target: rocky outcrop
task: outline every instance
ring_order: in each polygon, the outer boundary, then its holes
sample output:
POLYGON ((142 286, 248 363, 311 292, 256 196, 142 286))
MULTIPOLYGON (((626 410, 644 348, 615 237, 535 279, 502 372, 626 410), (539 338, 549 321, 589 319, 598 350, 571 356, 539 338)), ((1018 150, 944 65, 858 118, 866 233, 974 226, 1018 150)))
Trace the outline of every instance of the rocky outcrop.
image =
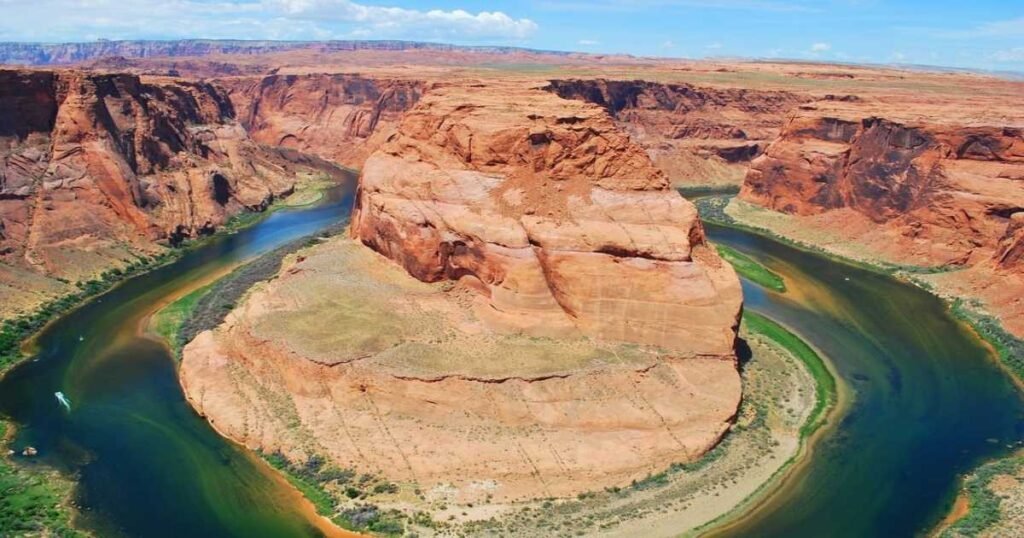
POLYGON ((254 139, 263 144, 293 148, 329 159, 350 167, 361 167, 367 156, 389 136, 401 115, 416 103, 422 93, 424 84, 420 82, 389 79, 376 79, 355 75, 318 75, 272 76, 258 78, 224 79, 217 82, 225 88, 238 113, 238 119, 254 139))
POLYGON ((707 244, 695 207, 670 188, 667 178, 600 107, 554 95, 524 82, 433 85, 402 119, 395 133, 365 162, 350 228, 353 238, 337 238, 300 253, 276 278, 237 307, 217 330, 201 334, 183 350, 182 383, 191 402, 223 433, 260 450, 280 450, 301 461, 314 447, 334 463, 376 473, 419 490, 430 500, 470 503, 564 496, 629 483, 675 462, 695 460, 716 444, 735 417, 741 391, 734 348, 742 295, 737 275, 707 244))
POLYGON ((1013 213, 1010 218, 1010 222, 1004 234, 999 243, 999 247, 995 256, 996 266, 1001 269, 1017 270, 1024 269, 1024 211, 1013 213))
POLYGON ((132 75, 0 70, 0 250, 4 262, 47 276, 72 281, 90 276, 139 251, 153 251, 153 241, 172 242, 212 231, 233 214, 245 209, 261 209, 276 196, 290 191, 294 182, 288 161, 255 145, 234 118, 233 108, 225 93, 211 85, 166 79, 143 80, 132 75))
POLYGON ((741 299, 736 275, 707 245, 694 206, 669 189, 669 181, 625 134, 618 131, 605 111, 598 107, 516 84, 441 86, 431 89, 402 122, 398 132, 365 163, 351 232, 370 247, 403 265, 409 273, 424 281, 465 279, 479 289, 478 313, 497 329, 555 336, 578 335, 659 346, 679 352, 731 357, 741 299))
POLYGON ((278 278, 254 290, 217 330, 203 333, 184 348, 180 375, 185 392, 194 407, 222 432, 256 450, 282 452, 301 462, 314 451, 337 465, 372 473, 419 491, 431 502, 485 503, 565 496, 627 484, 678 462, 691 461, 712 448, 727 431, 740 399, 740 381, 734 363, 717 357, 665 356, 639 347, 601 343, 579 338, 550 339, 489 332, 465 304, 473 292, 465 283, 428 285, 411 278, 403 269, 348 238, 339 237, 305 251, 286 263, 278 278))
POLYGON ((677 186, 719 184, 739 185, 751 159, 759 155, 770 140, 775 138, 788 113, 799 104, 809 101, 810 97, 783 91, 699 87, 688 84, 666 84, 639 80, 623 81, 596 79, 578 80, 553 80, 546 89, 564 98, 577 99, 604 107, 620 126, 647 151, 656 166, 663 170, 677 186))
POLYGON ((1014 215, 1024 213, 1024 129, 1013 127, 907 122, 856 113, 858 109, 812 110, 794 117, 762 156, 753 161, 740 197, 766 207, 791 214, 812 215, 842 208, 852 209, 880 225, 898 230, 902 241, 925 247, 929 254, 922 254, 922 264, 973 263, 991 257, 1003 242, 1001 258, 1013 259, 1014 215))

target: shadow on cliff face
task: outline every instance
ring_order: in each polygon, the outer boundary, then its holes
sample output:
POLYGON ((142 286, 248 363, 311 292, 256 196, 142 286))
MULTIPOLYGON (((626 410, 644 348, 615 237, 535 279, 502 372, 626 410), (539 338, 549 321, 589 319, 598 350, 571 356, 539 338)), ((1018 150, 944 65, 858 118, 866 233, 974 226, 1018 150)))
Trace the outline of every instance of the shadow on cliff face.
POLYGON ((737 337, 736 342, 736 353, 738 361, 738 368, 741 373, 749 362, 753 357, 753 353, 751 348, 745 339, 737 337))

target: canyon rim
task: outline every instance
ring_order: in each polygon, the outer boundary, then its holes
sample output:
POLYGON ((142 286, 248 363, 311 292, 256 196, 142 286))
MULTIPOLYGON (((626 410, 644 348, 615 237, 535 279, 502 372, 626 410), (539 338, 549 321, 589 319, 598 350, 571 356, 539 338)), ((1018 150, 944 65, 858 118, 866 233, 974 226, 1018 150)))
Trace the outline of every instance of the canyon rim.
MULTIPOLYGON (((669 59, 389 41, 281 42, 184 40, 1 45, 0 90, 0 312, 12 363, 22 358, 18 345, 71 297, 84 298, 121 278, 213 243, 268 214, 338 204, 337 225, 244 259, 162 296, 140 319, 172 319, 175 380, 189 406, 218 432, 271 463, 332 521, 371 534, 545 535, 548 531, 612 536, 699 533, 757 506, 798 464, 815 457, 807 442, 820 425, 843 429, 844 413, 869 381, 810 344, 786 320, 744 314, 744 295, 841 318, 851 306, 827 294, 825 284, 748 244, 775 240, 888 273, 940 296, 977 334, 962 328, 964 342, 983 336, 1013 376, 1024 369, 1024 85, 1018 80, 970 72, 807 62, 669 59), (735 244, 714 243, 711 223, 750 235, 735 244), (777 279, 778 287, 761 286, 751 272, 777 279)), ((1006 501, 996 528, 1013 528, 1020 478, 1012 458, 970 476, 976 481, 999 469, 997 489, 1006 501)), ((1011 450, 1019 441, 1003 438, 978 444, 1011 450)), ((34 464, 15 446, 11 465, 34 464)), ((145 325, 134 337, 153 343, 145 325)))

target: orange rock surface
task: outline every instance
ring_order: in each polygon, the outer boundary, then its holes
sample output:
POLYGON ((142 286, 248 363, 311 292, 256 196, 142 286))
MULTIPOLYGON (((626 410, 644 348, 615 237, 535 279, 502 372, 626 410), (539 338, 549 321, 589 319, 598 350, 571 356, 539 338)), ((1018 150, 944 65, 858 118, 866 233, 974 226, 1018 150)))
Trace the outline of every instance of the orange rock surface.
POLYGON ((461 286, 447 292, 442 284, 423 285, 388 260, 343 237, 303 252, 275 280, 256 290, 217 330, 202 333, 184 349, 180 376, 192 405, 220 431, 250 447, 269 452, 279 450, 299 462, 316 453, 338 465, 373 474, 423 492, 428 500, 465 503, 500 502, 562 496, 627 484, 678 462, 692 461, 714 446, 730 426, 740 399, 740 380, 734 362, 721 357, 666 355, 572 338, 548 339, 496 334, 460 298, 473 292, 461 286))
POLYGON ((394 132, 365 162, 350 230, 357 243, 343 237, 302 252, 276 279, 253 293, 218 329, 202 334, 183 350, 182 382, 191 403, 221 431, 257 449, 282 451, 298 460, 318 452, 338 464, 374 472, 424 491, 428 498, 467 502, 519 500, 568 495, 627 483, 680 461, 691 461, 713 447, 730 426, 741 396, 734 348, 742 298, 737 274, 707 245, 694 206, 670 188, 668 180, 601 107, 559 97, 530 83, 432 84, 394 132))
POLYGON ((497 329, 543 335, 584 335, 597 338, 656 345, 692 353, 731 357, 742 294, 735 273, 707 245, 694 206, 670 189, 666 178, 600 107, 563 99, 538 89, 516 84, 496 85, 443 85, 430 89, 418 105, 404 117, 397 134, 365 162, 351 233, 370 247, 403 265, 411 275, 425 281, 466 279, 480 290, 477 311, 497 329))
POLYGON ((107 75, 68 71, 7 71, 0 71, 0 252, 12 280, 3 279, 4 297, 10 290, 12 305, 20 299, 15 295, 47 289, 30 276, 71 280, 89 278, 121 260, 131 260, 136 252, 154 252, 154 240, 173 242, 212 231, 242 209, 259 209, 293 188, 294 178, 289 161, 252 143, 244 129, 233 120, 232 106, 223 92, 208 84, 166 80, 144 80, 132 75, 107 75))
POLYGON ((367 156, 388 138, 401 115, 415 104, 422 92, 422 82, 339 74, 331 75, 315 74, 299 76, 273 76, 253 78, 229 78, 217 80, 217 84, 225 87, 238 115, 238 119, 256 142, 273 146, 283 146, 325 158, 350 167, 361 167, 367 156))
POLYGON ((603 106, 639 145, 643 146, 657 167, 665 172, 676 186, 699 185, 740 185, 750 160, 762 153, 767 144, 777 136, 787 114, 799 104, 809 101, 809 96, 788 91, 706 87, 677 83, 661 83, 639 80, 578 79, 574 80, 553 80, 548 89, 563 97, 577 99, 603 106))
POLYGON ((843 235, 875 252, 878 260, 890 263, 941 267, 955 272, 940 278, 944 289, 969 298, 979 299, 1015 333, 1024 336, 1024 304, 1020 299, 1024 284, 1021 262, 1024 209, 1024 116, 986 107, 957 109, 948 103, 920 103, 904 97, 903 103, 822 102, 806 106, 785 125, 780 136, 752 164, 739 197, 761 206, 802 217, 807 226, 843 235))

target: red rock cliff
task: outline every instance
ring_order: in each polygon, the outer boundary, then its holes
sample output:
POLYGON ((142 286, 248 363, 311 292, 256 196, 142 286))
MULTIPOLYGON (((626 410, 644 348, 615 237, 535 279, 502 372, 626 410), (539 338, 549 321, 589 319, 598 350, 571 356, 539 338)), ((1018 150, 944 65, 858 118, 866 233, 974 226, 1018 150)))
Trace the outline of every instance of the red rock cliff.
POLYGON ((164 80, 145 81, 130 75, 104 75, 73 72, 0 71, 0 248, 7 263, 27 266, 39 273, 73 279, 106 267, 113 260, 129 258, 133 249, 157 240, 175 240, 210 231, 242 208, 263 208, 273 197, 292 189, 292 174, 284 172, 287 164, 256 146, 233 118, 233 109, 225 94, 209 84, 164 80))
POLYGON ((350 167, 360 167, 368 155, 387 138, 403 113, 414 105, 421 95, 423 84, 419 82, 388 79, 375 79, 354 75, 318 75, 271 76, 258 78, 224 79, 217 83, 225 87, 239 115, 239 120, 254 139, 263 144, 293 148, 329 159, 350 167))
POLYGON ((639 80, 619 81, 598 79, 553 80, 546 89, 564 98, 576 99, 602 106, 648 153, 656 166, 665 171, 675 185, 700 184, 740 183, 750 160, 760 154, 768 143, 776 137, 787 113, 799 104, 808 101, 809 97, 783 91, 699 87, 687 84, 666 84, 639 80))
POLYGON ((1017 258, 1016 224, 1024 213, 1024 128, 941 122, 900 121, 860 113, 858 109, 808 110, 790 120, 777 140, 751 165, 740 197, 778 211, 802 215, 817 214, 845 207, 865 215, 880 225, 900 231, 901 241, 927 246, 928 253, 922 263, 970 263, 991 257, 994 251, 1001 248, 1000 263, 1013 263, 1017 258))
POLYGON ((613 122, 603 108, 513 83, 481 85, 443 85, 431 89, 403 119, 397 133, 366 161, 352 224, 353 236, 400 264, 420 280, 464 279, 480 290, 476 311, 495 328, 541 335, 581 334, 598 338, 655 345, 681 352, 731 357, 742 297, 735 272, 707 246, 694 206, 670 189, 668 180, 613 122))

